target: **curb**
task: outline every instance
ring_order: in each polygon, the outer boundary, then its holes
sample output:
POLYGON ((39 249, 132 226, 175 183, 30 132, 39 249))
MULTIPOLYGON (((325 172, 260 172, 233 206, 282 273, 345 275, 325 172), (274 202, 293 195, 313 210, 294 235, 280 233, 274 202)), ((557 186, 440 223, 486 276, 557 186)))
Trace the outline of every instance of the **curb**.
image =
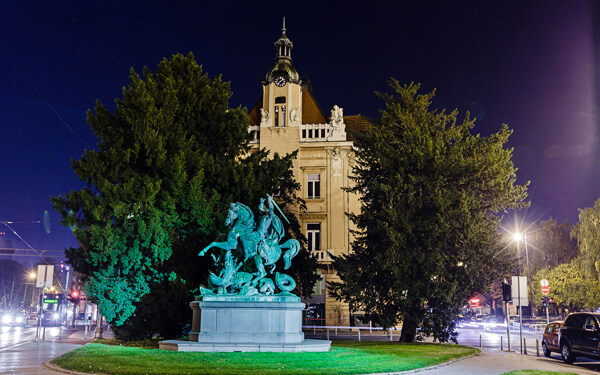
POLYGON ((44 367, 57 372, 74 375, 104 375, 100 373, 93 373, 95 374, 80 372, 65 369, 59 366, 55 365, 50 362, 54 359, 47 361, 44 363, 44 367))
POLYGON ((415 373, 426 371, 443 367, 454 363, 463 360, 473 357, 481 355, 481 350, 477 353, 462 357, 458 358, 445 362, 430 366, 416 369, 397 372, 380 373, 364 374, 367 375, 399 375, 415 373))

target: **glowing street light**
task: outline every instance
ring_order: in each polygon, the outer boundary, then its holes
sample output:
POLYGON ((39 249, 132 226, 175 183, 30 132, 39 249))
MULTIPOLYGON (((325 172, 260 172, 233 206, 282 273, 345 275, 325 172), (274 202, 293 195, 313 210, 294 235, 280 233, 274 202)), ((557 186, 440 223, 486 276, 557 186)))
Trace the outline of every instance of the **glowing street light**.
POLYGON ((534 305, 533 296, 531 288, 531 281, 529 261, 528 254, 528 245, 526 237, 526 233, 521 234, 520 232, 513 233, 513 238, 517 243, 517 251, 520 242, 523 241, 525 245, 526 259, 527 268, 528 286, 528 291, 529 295, 528 298, 530 302, 531 312, 531 317, 533 320, 534 314, 534 305))

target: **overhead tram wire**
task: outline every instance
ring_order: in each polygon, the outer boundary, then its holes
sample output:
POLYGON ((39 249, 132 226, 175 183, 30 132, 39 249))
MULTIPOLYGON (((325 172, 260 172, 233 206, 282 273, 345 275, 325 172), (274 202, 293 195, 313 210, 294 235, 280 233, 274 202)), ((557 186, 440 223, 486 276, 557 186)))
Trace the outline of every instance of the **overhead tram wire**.
POLYGON ((90 149, 89 145, 82 139, 66 121, 54 108, 31 81, 15 60, 8 53, 0 44, 0 48, 20 74, 30 87, 46 105, 51 111, 71 133, 88 149, 90 149))
MULTIPOLYGON (((5 225, 8 228, 24 243, 29 247, 29 249, 35 253, 37 254, 29 256, 37 256, 41 257, 46 264, 50 263, 45 259, 43 254, 41 254, 35 249, 17 233, 12 227, 7 224, 11 223, 11 224, 16 223, 18 222, 14 222, 6 220, 7 221, 0 221, 0 225, 1 224, 5 225)), ((40 223, 40 221, 33 221, 31 222, 25 222, 28 223, 40 223)), ((25 249, 23 249, 28 251, 30 251, 26 249, 25 249)), ((16 250, 14 249, 9 249, 12 250, 16 250)))

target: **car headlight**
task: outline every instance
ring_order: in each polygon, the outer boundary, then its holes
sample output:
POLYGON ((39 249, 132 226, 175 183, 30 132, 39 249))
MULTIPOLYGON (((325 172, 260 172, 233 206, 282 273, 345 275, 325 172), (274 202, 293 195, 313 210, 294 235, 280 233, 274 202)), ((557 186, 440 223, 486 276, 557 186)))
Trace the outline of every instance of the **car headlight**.
POLYGON ((18 316, 18 318, 17 316, 15 320, 16 322, 17 323, 23 323, 24 320, 22 316, 18 316))
POLYGON ((55 313, 52 315, 53 319, 59 319, 59 314, 57 313, 55 313))
POLYGON ((2 318, 2 322, 6 324, 10 323, 12 321, 12 317, 9 315, 4 315, 2 318))

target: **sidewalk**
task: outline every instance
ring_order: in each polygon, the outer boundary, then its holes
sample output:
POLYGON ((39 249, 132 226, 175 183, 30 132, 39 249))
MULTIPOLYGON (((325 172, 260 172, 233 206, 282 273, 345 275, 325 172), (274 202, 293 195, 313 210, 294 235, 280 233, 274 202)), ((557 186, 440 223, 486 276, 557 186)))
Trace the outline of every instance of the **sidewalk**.
POLYGON ((573 365, 564 364, 560 359, 558 355, 553 355, 553 358, 539 357, 511 352, 494 352, 482 351, 481 355, 477 355, 445 364, 440 365, 433 368, 417 370, 400 374, 415 373, 431 375, 465 375, 469 374, 486 375, 498 375, 507 372, 517 370, 539 370, 552 371, 585 375, 598 374, 599 365, 598 362, 577 362, 573 365))
MULTIPOLYGON (((53 341, 72 344, 83 345, 92 341, 94 337, 94 332, 95 326, 93 326, 86 331, 84 326, 76 326, 75 328, 63 329, 62 333, 60 338, 55 338, 50 341, 53 341)), ((108 327, 106 323, 103 327, 103 338, 108 339, 114 338, 113 332, 108 327)))

